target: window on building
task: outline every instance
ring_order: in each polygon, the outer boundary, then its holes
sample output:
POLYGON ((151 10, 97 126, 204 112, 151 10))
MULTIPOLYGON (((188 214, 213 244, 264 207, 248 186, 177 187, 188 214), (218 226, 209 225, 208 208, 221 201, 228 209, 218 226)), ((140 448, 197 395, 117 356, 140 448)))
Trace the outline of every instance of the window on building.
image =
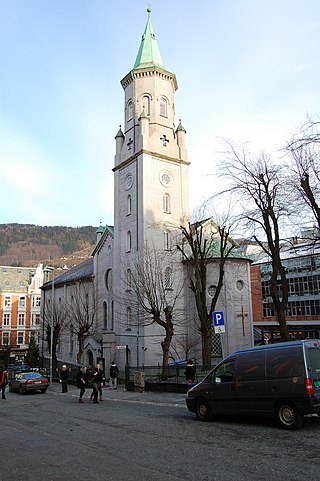
POLYGON ((127 233, 126 246, 126 250, 127 252, 131 252, 132 244, 132 238, 131 231, 128 231, 127 233))
POLYGON ((39 326, 40 324, 40 314, 38 313, 32 313, 31 316, 31 325, 34 326, 39 326))
POLYGON ((2 344, 5 345, 9 345, 9 341, 10 337, 8 332, 3 332, 2 335, 2 344))
POLYGON ((166 289, 172 289, 172 268, 170 267, 166 267, 164 273, 164 284, 166 289))
POLYGON ((132 311, 130 307, 127 307, 127 326, 126 328, 127 330, 131 330, 132 324, 132 311))
POLYGON ((109 268, 106 273, 105 279, 106 287, 109 292, 112 292, 113 288, 113 273, 112 269, 109 268))
POLYGON ((25 314, 23 313, 19 313, 18 316, 18 325, 20 326, 24 326, 25 324, 25 314))
POLYGON ((11 307, 11 297, 9 296, 5 296, 4 301, 4 307, 11 307))
POLYGON ((32 301, 32 307, 40 307, 41 305, 41 296, 33 296, 32 301))
POLYGON ((167 101, 164 97, 160 97, 160 101, 159 99, 160 105, 160 115, 164 117, 167 117, 167 101))
POLYGON ((114 302, 112 299, 111 304, 111 321, 110 330, 112 330, 113 332, 114 328, 114 302))
POLYGON ((104 329, 107 329, 108 325, 108 314, 107 303, 105 300, 103 303, 103 323, 104 329))
POLYGON ((126 280, 126 286, 127 290, 131 290, 132 276, 131 269, 129 268, 127 269, 126 280))
POLYGON ((74 328, 72 324, 70 325, 69 338, 69 352, 72 353, 73 353, 74 349, 74 328))
POLYGON ((170 232, 166 231, 165 230, 163 234, 164 244, 164 249, 166 250, 170 250, 171 247, 170 232))
POLYGON ((127 121, 128 121, 132 120, 133 116, 133 101, 130 99, 127 104, 127 121))
POLYGON ((24 297, 20 297, 19 300, 19 307, 21 308, 25 308, 26 306, 26 298, 24 297))
POLYGON ((149 117, 150 113, 150 97, 148 95, 144 95, 142 99, 142 106, 147 116, 148 115, 149 117))
POLYGON ((132 201, 130 193, 127 197, 127 215, 131 215, 132 207, 132 201))
POLYGON ((10 317, 11 317, 9 313, 4 313, 3 316, 3 323, 2 321, 3 326, 9 326, 10 324, 10 317))
POLYGON ((18 332, 17 335, 17 344, 21 345, 24 344, 24 332, 18 332))
POLYGON ((171 212, 170 207, 170 197, 168 193, 165 193, 163 196, 163 212, 165 213, 169 213, 171 212))

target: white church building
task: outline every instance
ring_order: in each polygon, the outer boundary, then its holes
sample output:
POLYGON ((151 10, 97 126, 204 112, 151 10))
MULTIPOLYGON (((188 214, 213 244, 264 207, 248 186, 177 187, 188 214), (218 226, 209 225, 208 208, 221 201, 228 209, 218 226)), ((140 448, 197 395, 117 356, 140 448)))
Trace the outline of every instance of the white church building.
MULTIPOLYGON (((186 132, 180 120, 176 125, 175 112, 175 93, 177 89, 176 76, 165 68, 150 18, 151 9, 148 7, 148 17, 138 53, 133 67, 121 81, 124 94, 124 120, 115 138, 114 181, 114 226, 100 227, 97 232, 97 242, 91 258, 55 278, 54 282, 47 282, 43 289, 42 309, 46 309, 46 299, 54 297, 54 302, 66 303, 76 283, 83 282, 88 286, 87 295, 91 296, 95 307, 93 325, 84 342, 84 350, 81 361, 92 364, 102 359, 107 368, 114 359, 121 369, 127 363, 131 366, 156 366, 162 363, 162 343, 165 329, 153 322, 137 299, 141 273, 139 266, 146 263, 146 256, 156 258, 155 267, 156 274, 162 276, 167 298, 173 302, 175 323, 169 360, 184 360, 187 355, 201 365, 201 339, 196 326, 197 313, 193 294, 189 286, 188 270, 177 247, 182 241, 180 226, 190 221, 189 194, 189 164, 186 146, 186 132), (185 338, 191 340, 187 353, 185 338)), ((213 335, 212 357, 220 359, 236 349, 253 346, 253 337, 250 274, 250 260, 237 253, 231 255, 226 263, 223 289, 218 301, 217 310, 224 312, 225 332, 213 335)), ((58 361, 75 364, 78 350, 76 331, 71 321, 61 332, 57 352, 58 361)), ((213 258, 208 268, 207 300, 209 306, 217 283, 218 259, 213 258)))

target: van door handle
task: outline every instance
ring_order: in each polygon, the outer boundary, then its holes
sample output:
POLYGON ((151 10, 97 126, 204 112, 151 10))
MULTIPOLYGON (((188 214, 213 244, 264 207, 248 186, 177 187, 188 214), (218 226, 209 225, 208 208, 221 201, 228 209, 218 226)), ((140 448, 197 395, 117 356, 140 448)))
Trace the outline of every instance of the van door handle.
POLYGON ((277 392, 277 386, 273 386, 272 388, 272 392, 277 392))

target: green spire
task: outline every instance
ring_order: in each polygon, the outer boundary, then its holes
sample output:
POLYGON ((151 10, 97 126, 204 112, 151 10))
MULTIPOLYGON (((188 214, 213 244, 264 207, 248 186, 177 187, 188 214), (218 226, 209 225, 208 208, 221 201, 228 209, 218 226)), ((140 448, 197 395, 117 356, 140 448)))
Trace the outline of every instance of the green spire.
POLYGON ((152 66, 157 66, 161 68, 165 68, 164 67, 160 52, 154 31, 151 22, 150 18, 151 8, 149 7, 147 8, 148 16, 147 23, 145 29, 141 42, 134 66, 134 69, 152 66))

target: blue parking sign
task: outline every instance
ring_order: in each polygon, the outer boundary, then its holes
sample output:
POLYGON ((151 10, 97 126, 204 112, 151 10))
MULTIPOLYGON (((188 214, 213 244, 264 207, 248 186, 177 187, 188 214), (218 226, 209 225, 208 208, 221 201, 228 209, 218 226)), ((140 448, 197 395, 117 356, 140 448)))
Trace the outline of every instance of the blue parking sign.
POLYGON ((214 311, 212 315, 213 316, 214 332, 217 334, 226 332, 225 331, 224 311, 214 311))
POLYGON ((214 326, 216 327, 220 326, 224 326, 224 312, 222 311, 214 311, 213 314, 213 318, 214 326))

